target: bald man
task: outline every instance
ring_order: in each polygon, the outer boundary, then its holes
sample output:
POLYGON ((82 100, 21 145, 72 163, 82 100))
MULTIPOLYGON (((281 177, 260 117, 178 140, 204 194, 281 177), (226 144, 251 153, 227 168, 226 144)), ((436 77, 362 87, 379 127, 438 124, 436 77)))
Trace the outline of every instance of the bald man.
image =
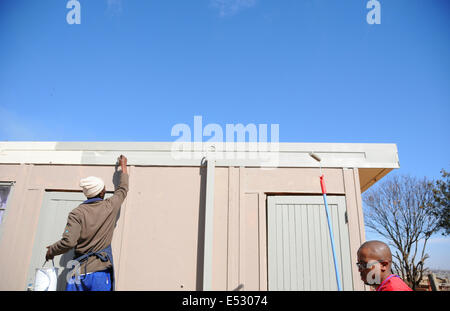
POLYGON ((368 241, 361 245, 357 253, 357 264, 362 280, 365 284, 376 288, 376 291, 412 291, 412 289, 397 275, 391 273, 392 255, 390 249, 387 244, 383 243, 384 242, 373 240, 375 241, 368 241))

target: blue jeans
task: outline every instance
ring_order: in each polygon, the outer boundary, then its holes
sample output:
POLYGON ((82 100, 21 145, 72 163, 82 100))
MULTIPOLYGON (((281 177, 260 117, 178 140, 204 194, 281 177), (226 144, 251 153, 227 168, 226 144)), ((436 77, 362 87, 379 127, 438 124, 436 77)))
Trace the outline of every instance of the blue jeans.
POLYGON ((79 275, 79 282, 75 281, 75 276, 72 277, 71 282, 68 282, 66 286, 66 291, 112 291, 111 282, 111 270, 110 269, 102 271, 95 272, 85 275, 79 275))

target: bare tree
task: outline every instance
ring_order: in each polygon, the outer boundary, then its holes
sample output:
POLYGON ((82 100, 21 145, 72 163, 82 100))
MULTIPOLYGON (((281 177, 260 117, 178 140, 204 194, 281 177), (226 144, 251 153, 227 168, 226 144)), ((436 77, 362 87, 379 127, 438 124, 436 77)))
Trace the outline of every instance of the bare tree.
POLYGON ((366 226, 385 238, 393 248, 393 270, 403 278, 414 290, 422 279, 425 270, 424 266, 425 260, 430 257, 425 252, 428 239, 437 231, 438 223, 436 217, 427 211, 433 200, 433 186, 426 178, 420 179, 404 175, 402 176, 392 176, 381 182, 378 186, 371 189, 364 194, 363 198, 365 205, 365 220, 366 226))

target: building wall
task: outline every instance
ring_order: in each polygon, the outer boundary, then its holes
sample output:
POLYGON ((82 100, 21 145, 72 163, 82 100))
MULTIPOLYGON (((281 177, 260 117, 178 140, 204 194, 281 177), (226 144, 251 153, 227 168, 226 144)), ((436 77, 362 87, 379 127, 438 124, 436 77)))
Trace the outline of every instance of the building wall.
MULTIPOLYGON (((150 167, 130 166, 130 191, 123 205, 113 240, 113 249, 116 272, 117 290, 201 290, 203 277, 204 201, 206 178, 206 168, 194 167, 150 167)), ((284 194, 282 195, 322 194, 318 180, 319 170, 315 168, 279 168, 269 170, 239 167, 217 167, 215 172, 213 274, 213 290, 233 290, 242 284, 245 290, 267 290, 266 200, 268 195, 284 194)), ((8 202, 8 213, 6 217, 0 242, 0 254, 9 254, 0 258, 0 290, 25 290, 26 278, 43 197, 46 190, 81 191, 77 184, 81 178, 92 175, 104 178, 107 190, 114 190, 114 166, 26 165, 0 165, 0 181, 15 181, 14 191, 8 202)), ((356 290, 364 290, 356 266, 356 251, 364 239, 364 230, 358 169, 324 169, 328 194, 345 195, 348 214, 353 278, 356 290)))

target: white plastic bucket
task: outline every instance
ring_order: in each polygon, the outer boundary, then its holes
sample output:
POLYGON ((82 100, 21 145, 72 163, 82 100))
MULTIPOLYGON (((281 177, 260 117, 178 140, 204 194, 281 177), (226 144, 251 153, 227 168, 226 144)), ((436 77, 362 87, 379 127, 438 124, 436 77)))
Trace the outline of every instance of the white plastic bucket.
MULTIPOLYGON (((57 287, 58 268, 56 268, 55 269, 53 260, 52 259, 53 267, 51 268, 36 268, 35 280, 34 287, 34 291, 56 291, 57 287)), ((46 264, 44 263, 43 267, 46 264)))

